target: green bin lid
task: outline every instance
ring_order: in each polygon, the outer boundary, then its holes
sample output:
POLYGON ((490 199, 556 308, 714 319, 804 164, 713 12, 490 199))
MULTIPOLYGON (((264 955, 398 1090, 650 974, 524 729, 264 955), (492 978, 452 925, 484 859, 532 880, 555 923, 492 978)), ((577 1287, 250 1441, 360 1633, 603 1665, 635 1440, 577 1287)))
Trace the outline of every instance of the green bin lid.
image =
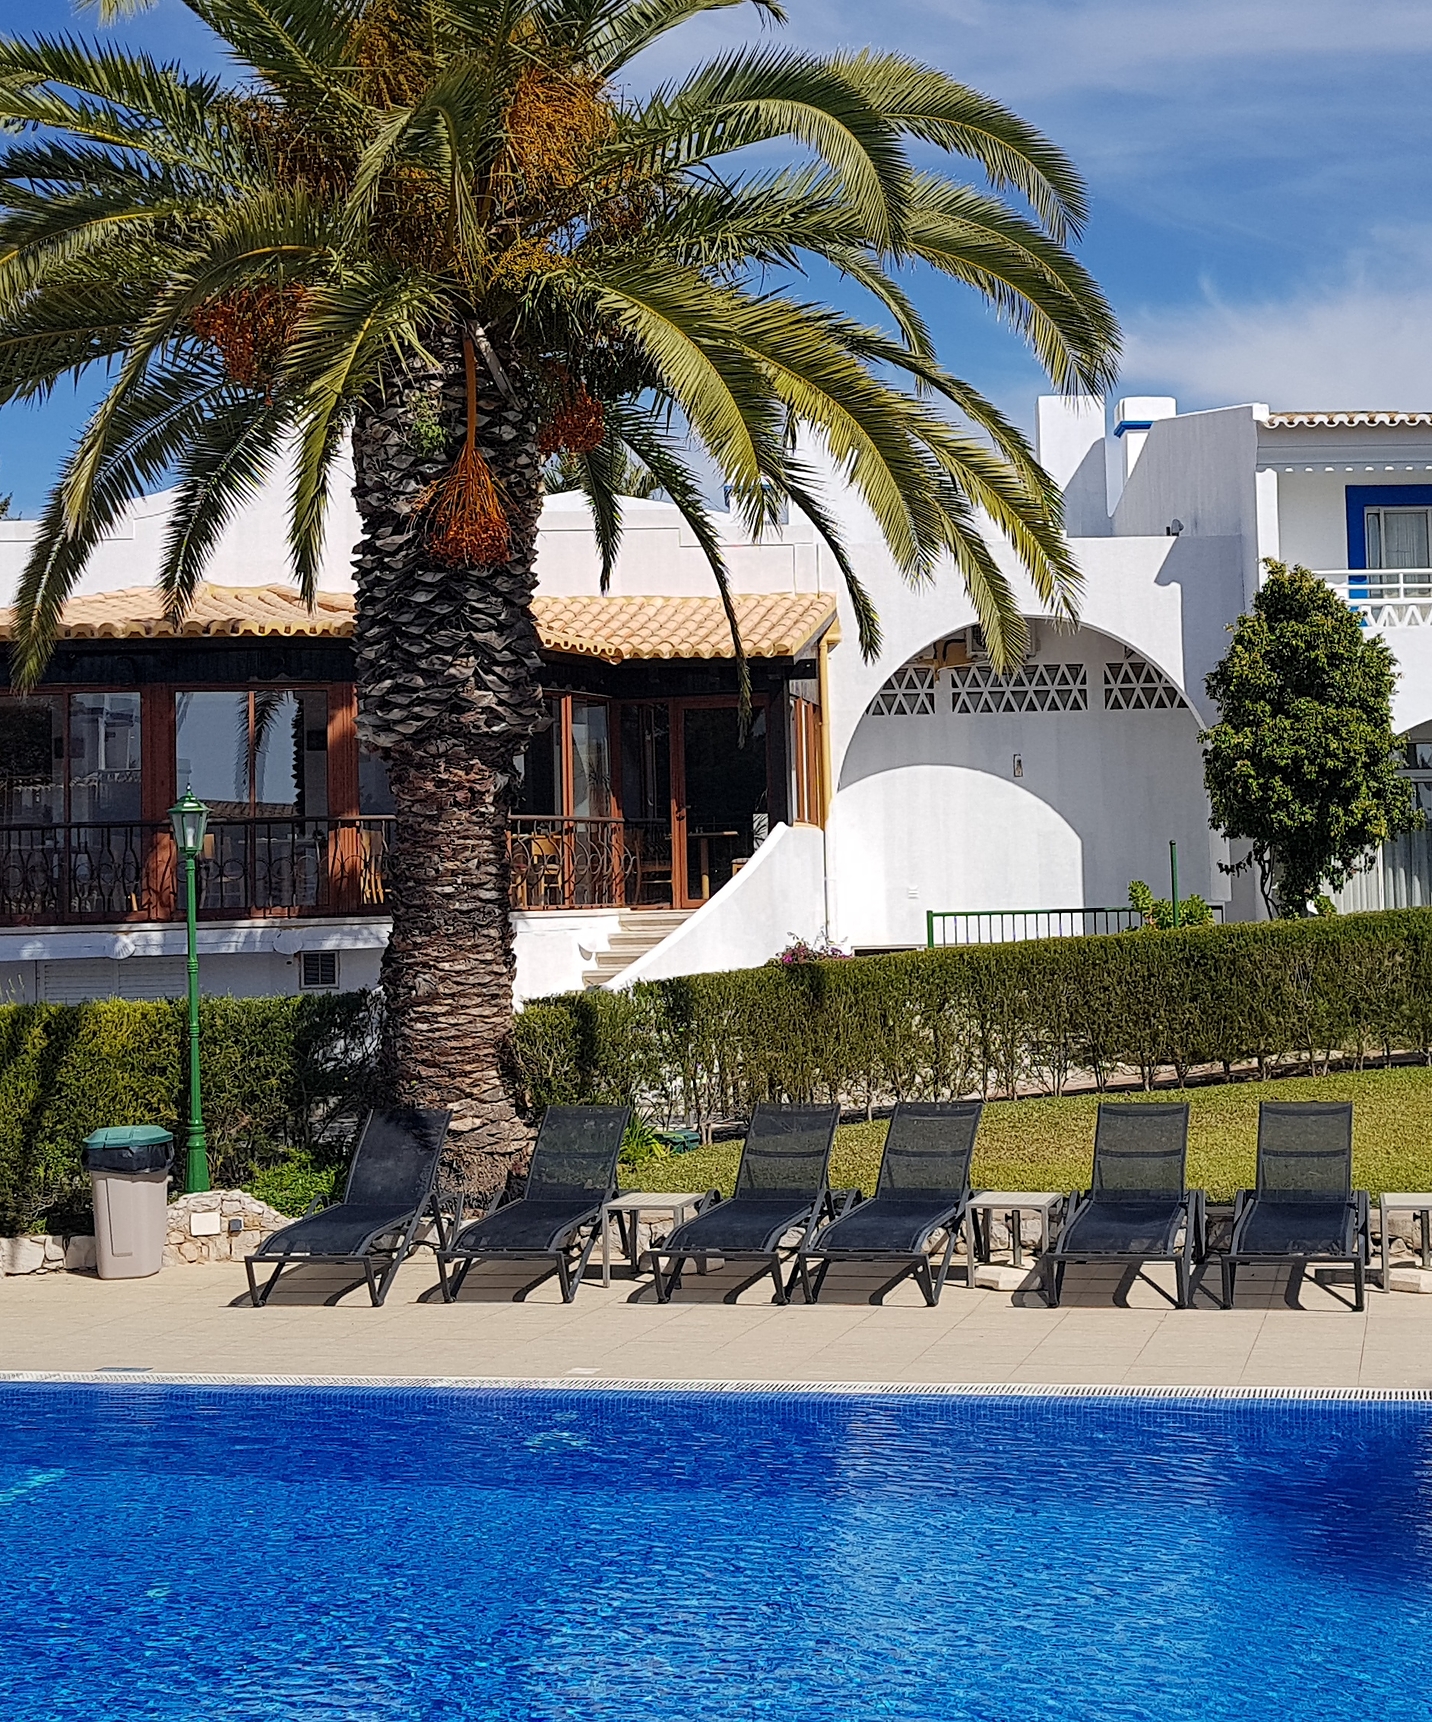
POLYGON ((85 1140, 85 1146, 96 1148, 116 1148, 167 1145, 173 1142, 173 1133, 157 1126, 149 1125, 130 1125, 104 1128, 92 1132, 85 1140))

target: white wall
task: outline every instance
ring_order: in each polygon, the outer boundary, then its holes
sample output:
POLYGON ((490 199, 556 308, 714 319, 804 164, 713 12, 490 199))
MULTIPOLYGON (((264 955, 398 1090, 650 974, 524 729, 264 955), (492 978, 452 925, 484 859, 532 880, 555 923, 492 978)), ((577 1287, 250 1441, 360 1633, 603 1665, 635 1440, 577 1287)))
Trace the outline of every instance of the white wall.
POLYGON ((665 940, 631 964, 610 986, 622 988, 635 982, 759 965, 780 952, 794 937, 813 941, 824 933, 823 833, 816 827, 778 824, 739 873, 665 940))
POLYGON ((1280 469, 1272 474, 1277 490, 1281 560, 1297 563, 1316 571, 1344 570, 1348 565, 1345 490, 1348 484, 1358 482, 1358 476, 1345 472, 1304 471, 1290 472, 1280 469))
POLYGON ((620 914, 614 910, 595 909, 567 911, 514 911, 511 916, 515 943, 516 974, 514 990, 516 1002, 582 989, 585 974, 598 954, 608 948, 612 935, 620 929, 620 914))
MULTIPOLYGON (((286 464, 248 506, 239 511, 224 532, 206 571, 206 578, 220 585, 247 586, 293 583, 293 572, 287 549, 288 472, 286 464)), ((172 493, 162 491, 134 503, 109 537, 98 545, 75 592, 81 594, 154 584, 162 558, 166 520, 172 493)), ((359 517, 352 499, 352 462, 344 457, 335 471, 319 586, 327 590, 352 590, 351 555, 360 535, 359 517)), ((36 521, 0 521, 0 607, 11 603, 38 527, 36 521)))
POLYGON ((1229 887, 1215 869, 1223 846, 1210 841, 1196 716, 1189 710, 1107 711, 1103 704, 1104 664, 1125 657, 1119 644, 1087 629, 1065 636, 1042 627, 1038 662, 1086 665, 1088 710, 994 715, 954 713, 948 675, 940 676, 934 716, 863 716, 845 758, 832 813, 831 842, 840 858, 832 911, 841 942, 872 946, 923 943, 926 911, 1124 905, 1130 880, 1141 877, 1161 894, 1168 888, 1168 841, 1178 841, 1182 890, 1222 901, 1229 887))
MULTIPOLYGON (((63 953, 48 960, 0 961, 0 1003, 73 1003, 95 998, 156 999, 184 997, 188 984, 184 956, 87 957, 63 953)), ((298 959, 271 952, 239 955, 200 955, 200 991, 209 996, 250 997, 291 995, 300 991, 298 959)), ((338 990, 372 989, 378 982, 381 951, 366 949, 339 953, 338 990)))

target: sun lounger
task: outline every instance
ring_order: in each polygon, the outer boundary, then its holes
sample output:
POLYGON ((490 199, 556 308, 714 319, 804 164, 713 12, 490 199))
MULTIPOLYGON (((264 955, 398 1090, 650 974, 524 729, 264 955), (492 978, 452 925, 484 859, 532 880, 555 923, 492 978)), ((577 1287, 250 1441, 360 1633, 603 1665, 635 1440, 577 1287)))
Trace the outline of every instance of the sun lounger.
POLYGON ((947 1103, 902 1103, 895 1109, 885 1141, 875 1195, 824 1226, 797 1258, 798 1273, 807 1301, 816 1302, 832 1261, 900 1263, 898 1271, 868 1297, 876 1305, 905 1278, 915 1276, 929 1307, 938 1304, 970 1197, 969 1172, 982 1101, 947 1103), (942 1231, 947 1236, 937 1279, 931 1276, 930 1239, 942 1231), (812 1260, 820 1262, 812 1280, 808 1267, 812 1260))
POLYGON ((440 1238, 442 1221, 434 1201, 434 1186, 451 1116, 449 1110, 396 1108, 370 1112, 354 1150, 342 1201, 324 1208, 315 1203, 301 1219, 271 1235, 245 1262, 251 1299, 255 1307, 264 1306, 285 1268, 295 1264, 353 1264, 361 1266, 373 1306, 382 1305, 398 1268, 413 1246, 420 1223, 430 1215, 440 1238), (262 1289, 257 1285, 256 1268, 274 1267, 262 1289))
POLYGON ((1232 1307, 1237 1268, 1243 1262, 1278 1264, 1318 1261, 1348 1264, 1353 1268, 1356 1310, 1365 1307, 1365 1273, 1369 1247, 1369 1199, 1366 1192, 1351 1189, 1353 1108, 1351 1102, 1262 1102, 1259 1111, 1257 1189, 1237 1193, 1230 1247, 1222 1259, 1223 1306, 1232 1307))
POLYGON ((1058 1307, 1066 1263, 1172 1261, 1176 1264, 1178 1306, 1189 1307, 1193 1264, 1205 1255, 1205 1192, 1185 1188, 1189 1105, 1162 1103, 1099 1104, 1091 1189, 1073 1197, 1059 1240, 1040 1257, 1044 1291, 1050 1307, 1058 1307))
POLYGON ((775 1283, 777 1303, 790 1301, 781 1270, 780 1241, 795 1228, 803 1232, 801 1247, 807 1247, 813 1229, 829 1208, 828 1164, 839 1107, 781 1107, 763 1104, 755 1108, 738 1169, 734 1193, 675 1229, 661 1248, 650 1251, 658 1300, 665 1303, 680 1284, 683 1262, 692 1259, 703 1265, 711 1258, 759 1260, 760 1268, 725 1296, 729 1303, 768 1271, 775 1283), (662 1261, 672 1263, 664 1281, 662 1261))
POLYGON ((492 1260, 550 1260, 548 1270, 513 1296, 518 1302, 555 1272, 566 1304, 574 1299, 599 1234, 602 1205, 615 1193, 617 1161, 632 1110, 629 1106, 549 1106, 539 1131, 523 1196, 465 1224, 459 1208, 449 1244, 437 1252, 442 1299, 453 1302, 475 1263, 492 1260))

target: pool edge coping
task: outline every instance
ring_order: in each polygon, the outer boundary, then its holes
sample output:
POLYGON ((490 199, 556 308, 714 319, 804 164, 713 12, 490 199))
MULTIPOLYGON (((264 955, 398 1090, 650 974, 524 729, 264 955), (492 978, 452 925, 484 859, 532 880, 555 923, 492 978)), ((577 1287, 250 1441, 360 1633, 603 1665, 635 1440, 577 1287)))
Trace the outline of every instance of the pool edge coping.
POLYGON ((1394 1388, 1083 1384, 1071 1383, 938 1383, 855 1381, 673 1379, 576 1376, 557 1377, 325 1375, 163 1372, 136 1367, 87 1371, 0 1371, 0 1385, 64 1385, 343 1389, 471 1390, 482 1391, 758 1395, 937 1397, 1095 1398, 1413 1402, 1432 1401, 1432 1388, 1394 1388))

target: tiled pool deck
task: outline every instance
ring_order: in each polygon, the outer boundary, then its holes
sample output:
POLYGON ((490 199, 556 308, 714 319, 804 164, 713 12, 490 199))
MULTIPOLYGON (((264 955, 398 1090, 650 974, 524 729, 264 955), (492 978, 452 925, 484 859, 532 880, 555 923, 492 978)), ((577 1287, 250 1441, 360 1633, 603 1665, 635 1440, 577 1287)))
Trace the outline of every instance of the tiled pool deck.
POLYGON ((1031 1294, 947 1288, 937 1309, 926 1309, 908 1284, 879 1309, 864 1301, 870 1283, 832 1273, 819 1306, 774 1307, 767 1289, 752 1288, 732 1307, 719 1298, 738 1279, 735 1269, 696 1278, 667 1306, 655 1305, 649 1280, 587 1281, 573 1306, 563 1307, 551 1282, 520 1304, 510 1301, 515 1279, 492 1270, 474 1272, 458 1306, 437 1302, 431 1258, 424 1252, 400 1272, 385 1308, 373 1310, 360 1290, 329 1304, 344 1282, 314 1269, 295 1276, 264 1311, 249 1308, 241 1267, 175 1267, 147 1280, 103 1282, 88 1274, 48 1274, 0 1278, 0 1371, 154 1370, 162 1373, 812 1382, 1310 1388, 1432 1388, 1432 1297, 1369 1289, 1365 1314, 1350 1311, 1350 1286, 1303 1283, 1289 1308, 1286 1282, 1243 1270, 1237 1308, 1224 1313, 1205 1292, 1191 1311, 1171 1308, 1160 1268, 1130 1282, 1070 1267, 1063 1308, 1051 1312, 1031 1294))

